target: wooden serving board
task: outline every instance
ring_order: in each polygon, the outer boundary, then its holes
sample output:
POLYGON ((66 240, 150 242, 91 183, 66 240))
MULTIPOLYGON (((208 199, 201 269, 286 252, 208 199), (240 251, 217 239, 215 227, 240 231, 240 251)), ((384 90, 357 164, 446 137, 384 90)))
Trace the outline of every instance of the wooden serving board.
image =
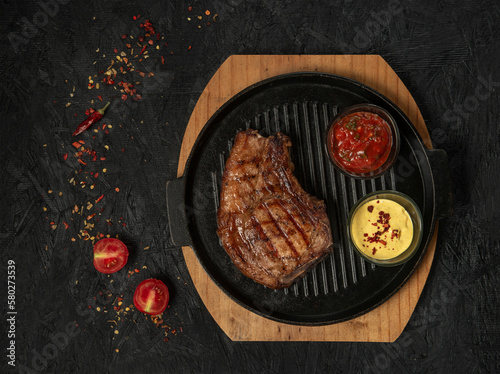
MULTIPOLYGON (((230 339, 237 341, 344 341, 391 342, 396 340, 408 322, 420 296, 430 270, 434 255, 437 236, 437 227, 424 259, 408 282, 389 300, 375 309, 357 318, 344 322, 323 326, 299 326, 279 323, 260 316, 240 306, 226 296, 210 278, 204 270, 190 247, 183 247, 183 254, 190 274, 196 288, 209 312, 230 339)), ((179 178, 184 172, 185 165, 193 145, 200 131, 218 108, 240 91, 257 82, 280 74, 305 71, 315 71, 335 74, 354 79, 371 87, 387 97, 403 110, 419 132, 428 148, 431 148, 431 141, 421 114, 413 98, 403 83, 382 57, 375 55, 235 55, 228 58, 216 72, 202 93, 191 116, 183 139, 178 170, 179 178)))

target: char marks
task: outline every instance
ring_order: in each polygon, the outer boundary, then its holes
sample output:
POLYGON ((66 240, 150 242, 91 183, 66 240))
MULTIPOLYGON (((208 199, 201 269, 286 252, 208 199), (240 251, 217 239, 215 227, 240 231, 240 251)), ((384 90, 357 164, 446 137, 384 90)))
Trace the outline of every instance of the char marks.
POLYGON ((225 166, 222 183, 218 213, 218 234, 224 248, 235 264, 245 275, 270 288, 282 288, 288 286, 301 276, 312 265, 332 249, 332 240, 330 226, 324 202, 306 193, 302 188, 293 174, 293 166, 289 155, 290 139, 281 133, 267 138, 261 136, 254 130, 249 129, 238 133, 225 166))

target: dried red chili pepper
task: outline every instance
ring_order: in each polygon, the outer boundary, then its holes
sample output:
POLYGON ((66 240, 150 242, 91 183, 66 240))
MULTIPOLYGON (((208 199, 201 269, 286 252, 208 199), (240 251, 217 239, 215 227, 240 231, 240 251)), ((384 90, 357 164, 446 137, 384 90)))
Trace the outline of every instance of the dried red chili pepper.
POLYGON ((93 124, 99 121, 103 116, 105 111, 110 104, 110 102, 108 102, 104 107, 100 109, 95 111, 89 116, 81 123, 80 124, 72 135, 74 136, 78 135, 86 130, 93 124))

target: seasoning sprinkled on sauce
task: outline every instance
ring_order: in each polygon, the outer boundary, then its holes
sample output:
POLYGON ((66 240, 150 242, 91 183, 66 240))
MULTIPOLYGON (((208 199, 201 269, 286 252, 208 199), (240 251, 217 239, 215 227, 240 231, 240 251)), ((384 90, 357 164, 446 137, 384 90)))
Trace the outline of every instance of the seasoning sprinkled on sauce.
POLYGON ((413 239, 413 224, 411 218, 406 210, 399 204, 391 200, 385 199, 378 199, 380 200, 367 202, 358 209, 352 220, 351 235, 354 242, 359 249, 368 256, 378 259, 391 259, 403 253, 410 245, 413 239))

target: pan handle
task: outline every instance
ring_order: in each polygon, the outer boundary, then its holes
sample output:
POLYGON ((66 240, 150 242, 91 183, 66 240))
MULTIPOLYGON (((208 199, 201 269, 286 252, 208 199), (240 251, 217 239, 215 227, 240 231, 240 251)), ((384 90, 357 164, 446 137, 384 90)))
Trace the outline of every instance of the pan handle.
POLYGON ((184 177, 179 178, 167 181, 166 186, 166 199, 168 223, 172 241, 175 246, 192 246, 192 240, 188 228, 188 224, 186 212, 185 197, 186 182, 184 177))
POLYGON ((448 158, 446 152, 441 149, 432 149, 430 150, 426 150, 427 156, 431 167, 435 190, 435 201, 436 217, 437 219, 449 217, 453 214, 454 197, 453 194, 453 185, 450 174, 448 158))

